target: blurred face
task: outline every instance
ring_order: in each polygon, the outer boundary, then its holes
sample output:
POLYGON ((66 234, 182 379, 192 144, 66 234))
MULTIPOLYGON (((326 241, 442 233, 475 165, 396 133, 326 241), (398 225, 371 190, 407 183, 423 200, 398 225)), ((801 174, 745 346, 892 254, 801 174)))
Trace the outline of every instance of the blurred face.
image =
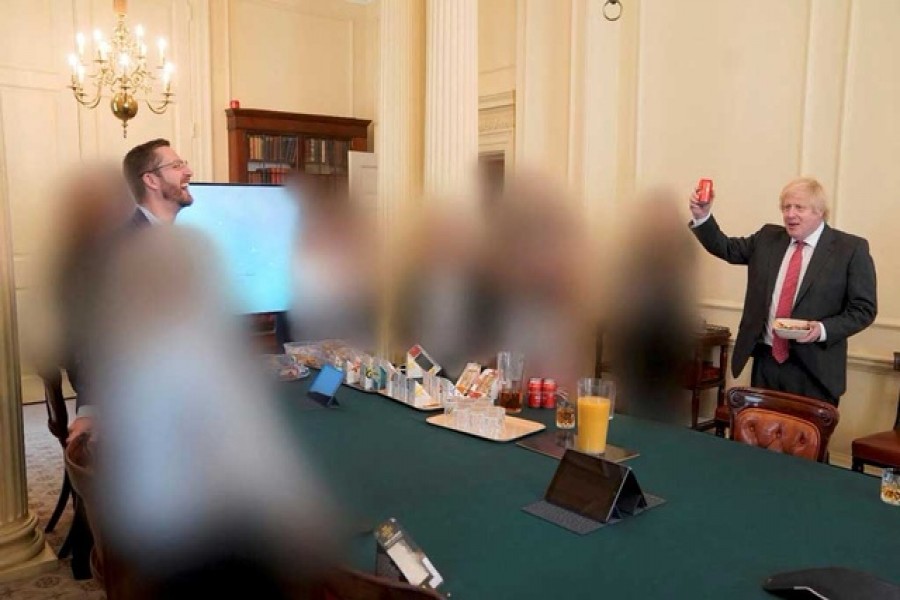
POLYGON ((189 185, 193 172, 186 161, 182 160, 171 147, 161 147, 154 150, 158 158, 156 170, 150 171, 150 175, 156 178, 159 186, 160 193, 165 200, 173 202, 182 208, 192 205, 193 199, 189 190, 189 185))
POLYGON ((796 240, 804 240, 823 223, 824 214, 817 208, 809 195, 802 192, 794 192, 783 199, 781 205, 784 225, 789 235, 796 240))

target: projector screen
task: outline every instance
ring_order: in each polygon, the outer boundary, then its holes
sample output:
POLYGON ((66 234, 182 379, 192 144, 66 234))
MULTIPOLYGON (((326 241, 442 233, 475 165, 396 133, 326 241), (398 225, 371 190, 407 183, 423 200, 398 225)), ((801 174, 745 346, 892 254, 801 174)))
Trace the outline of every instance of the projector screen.
POLYGON ((190 190, 194 200, 192 205, 180 211, 175 222, 178 226, 194 228, 211 238, 224 262, 228 285, 241 313, 257 313, 286 311, 290 305, 291 289, 291 257, 300 218, 298 203, 283 186, 191 183, 190 190))

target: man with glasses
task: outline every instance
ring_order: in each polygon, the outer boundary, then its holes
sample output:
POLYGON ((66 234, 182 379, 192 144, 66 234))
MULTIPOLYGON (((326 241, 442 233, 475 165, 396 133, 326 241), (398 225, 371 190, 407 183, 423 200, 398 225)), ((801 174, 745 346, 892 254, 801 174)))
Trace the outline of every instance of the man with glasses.
POLYGON ((729 238, 722 232, 710 212, 712 201, 701 203, 696 190, 690 200, 693 233, 708 252, 732 264, 748 265, 748 282, 741 321, 733 355, 732 370, 736 378, 752 355, 754 359, 751 381, 753 386, 784 391, 818 399, 837 405, 846 388, 847 339, 871 325, 877 313, 875 267, 865 239, 831 228, 828 224, 825 192, 820 183, 812 178, 799 178, 787 183, 779 198, 784 227, 768 224, 749 237, 729 238), (773 334, 773 323, 782 317, 808 321, 808 331, 798 339, 790 341, 773 334))
POLYGON ((138 206, 132 219, 132 224, 139 227, 148 224, 173 223, 178 212, 183 208, 191 205, 193 201, 190 193, 189 186, 193 173, 186 161, 182 160, 165 139, 155 139, 135 147, 126 154, 123 163, 124 173, 138 206))

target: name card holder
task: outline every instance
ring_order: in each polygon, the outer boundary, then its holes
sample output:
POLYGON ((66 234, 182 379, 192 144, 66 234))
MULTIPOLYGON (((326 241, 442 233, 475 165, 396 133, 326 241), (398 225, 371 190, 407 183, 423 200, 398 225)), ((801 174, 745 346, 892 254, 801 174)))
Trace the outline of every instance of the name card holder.
POLYGON ((376 575, 422 587, 434 589, 441 585, 443 579, 427 556, 412 539, 406 531, 393 517, 392 518, 377 526, 374 533, 377 542, 376 557, 376 575))

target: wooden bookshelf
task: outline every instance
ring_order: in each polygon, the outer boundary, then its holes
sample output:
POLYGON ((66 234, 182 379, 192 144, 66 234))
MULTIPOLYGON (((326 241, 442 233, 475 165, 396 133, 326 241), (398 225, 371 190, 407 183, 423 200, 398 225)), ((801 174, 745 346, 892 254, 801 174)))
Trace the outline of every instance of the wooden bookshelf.
POLYGON ((297 172, 309 176, 324 190, 335 192, 346 191, 348 180, 348 151, 366 151, 369 120, 253 109, 226 109, 229 138, 229 180, 235 183, 264 184, 282 184, 289 172, 297 172))

